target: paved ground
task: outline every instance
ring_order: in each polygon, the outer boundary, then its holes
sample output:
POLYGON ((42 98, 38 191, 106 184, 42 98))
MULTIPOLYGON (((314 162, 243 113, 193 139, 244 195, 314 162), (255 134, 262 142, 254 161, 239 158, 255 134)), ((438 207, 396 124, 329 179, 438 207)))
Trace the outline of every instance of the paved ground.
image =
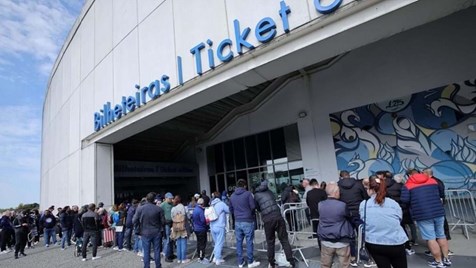
MULTIPOLYGON (((92 261, 90 253, 88 251, 88 261, 82 262, 80 257, 73 257, 73 246, 63 251, 57 246, 47 248, 38 245, 37 247, 25 251, 28 256, 15 260, 12 252, 0 255, 0 267, 46 267, 44 268, 65 267, 142 267, 141 258, 131 252, 118 252, 111 249, 100 248, 98 254, 102 259, 92 261)), ((456 232, 452 234, 454 238, 451 242, 451 248, 456 254, 452 259, 454 268, 476 267, 476 234, 472 233, 469 240, 456 232)), ((309 262, 310 267, 320 267, 318 249, 311 244, 315 243, 304 238, 299 241, 311 246, 303 251, 309 262)), ((428 267, 426 263, 428 258, 422 252, 426 249, 422 246, 416 246, 417 255, 408 256, 408 263, 410 268, 428 267)), ((227 248, 223 250, 226 263, 221 267, 237 267, 235 250, 227 248)), ((191 263, 183 265, 166 263, 162 260, 163 267, 177 267, 198 268, 213 267, 216 265, 204 265, 197 263, 195 258, 191 263)), ((259 267, 267 267, 266 253, 256 251, 255 258, 262 263, 259 267)), ((189 241, 189 256, 190 258, 195 248, 195 241, 189 241)), ((300 261, 300 268, 306 268, 304 263, 300 261)), ((211 244, 207 248, 207 252, 211 253, 211 244)), ((152 263, 151 267, 155 267, 152 263)))

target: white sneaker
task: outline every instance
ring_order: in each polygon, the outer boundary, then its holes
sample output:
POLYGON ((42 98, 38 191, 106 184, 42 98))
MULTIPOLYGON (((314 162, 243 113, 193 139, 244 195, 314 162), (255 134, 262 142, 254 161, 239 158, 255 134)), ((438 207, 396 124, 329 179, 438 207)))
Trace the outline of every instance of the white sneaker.
POLYGON ((224 261, 226 260, 221 259, 220 260, 216 260, 214 261, 216 265, 220 265, 226 262, 224 261))
POLYGON ((256 267, 260 265, 260 262, 256 261, 251 262, 253 263, 248 264, 248 268, 251 268, 256 267))
POLYGON ((82 258, 82 260, 83 262, 87 260, 86 258, 82 258))
POLYGON ((92 260, 96 260, 101 258, 101 256, 95 256, 97 257, 92 257, 92 260))
POLYGON ((190 261, 190 259, 185 259, 184 261, 183 259, 181 263, 184 264, 191 262, 190 261))
POLYGON ((245 263, 244 260, 242 263, 238 265, 239 268, 243 268, 243 267, 245 263))
POLYGON ((178 264, 182 264, 180 263, 183 261, 179 260, 177 262, 178 264))
POLYGON ((406 249, 405 248, 406 254, 410 256, 410 255, 414 255, 415 254, 415 250, 411 249, 406 249))
POLYGON ((120 249, 116 246, 112 248, 114 249, 112 250, 116 250, 120 249))

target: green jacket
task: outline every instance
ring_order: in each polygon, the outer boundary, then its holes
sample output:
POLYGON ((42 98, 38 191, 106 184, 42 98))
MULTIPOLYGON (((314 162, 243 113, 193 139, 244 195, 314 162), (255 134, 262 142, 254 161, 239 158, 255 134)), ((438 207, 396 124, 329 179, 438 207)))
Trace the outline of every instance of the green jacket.
POLYGON ((161 205, 161 207, 164 211, 164 213, 166 221, 172 221, 171 212, 171 211, 173 207, 173 205, 167 202, 163 202, 161 205))

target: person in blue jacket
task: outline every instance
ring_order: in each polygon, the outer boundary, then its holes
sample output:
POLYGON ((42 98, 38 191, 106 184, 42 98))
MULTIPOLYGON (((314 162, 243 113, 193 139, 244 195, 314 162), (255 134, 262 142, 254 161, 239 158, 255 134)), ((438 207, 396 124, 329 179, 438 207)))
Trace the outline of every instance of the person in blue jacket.
POLYGON ((208 264, 209 260, 205 258, 205 251, 207 240, 207 236, 208 226, 205 217, 204 211, 205 203, 204 199, 199 198, 196 205, 192 215, 192 219, 194 226, 194 231, 196 235, 197 239, 197 250, 199 258, 199 263, 208 264))
POLYGON ((225 262, 222 256, 222 251, 225 240, 226 226, 227 214, 231 213, 228 206, 224 201, 220 200, 219 196, 220 196, 218 191, 213 194, 214 198, 211 202, 211 206, 215 209, 215 213, 217 214, 218 218, 214 221, 210 222, 210 229, 214 243, 214 251, 213 249, 214 257, 214 261, 216 265, 220 265, 225 262))

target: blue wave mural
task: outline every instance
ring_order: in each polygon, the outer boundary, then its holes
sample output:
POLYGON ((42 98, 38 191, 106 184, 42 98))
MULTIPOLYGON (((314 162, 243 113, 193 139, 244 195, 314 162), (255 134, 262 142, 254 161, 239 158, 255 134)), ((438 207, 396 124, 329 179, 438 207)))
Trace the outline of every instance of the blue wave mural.
POLYGON ((396 174, 403 173, 407 170, 413 168, 421 170, 425 168, 432 168, 435 176, 443 180, 448 189, 465 189, 476 190, 476 79, 448 85, 392 100, 372 104, 332 114, 330 118, 333 134, 336 157, 339 170, 349 170, 352 176, 361 179, 369 176, 380 170, 388 170, 396 174))

